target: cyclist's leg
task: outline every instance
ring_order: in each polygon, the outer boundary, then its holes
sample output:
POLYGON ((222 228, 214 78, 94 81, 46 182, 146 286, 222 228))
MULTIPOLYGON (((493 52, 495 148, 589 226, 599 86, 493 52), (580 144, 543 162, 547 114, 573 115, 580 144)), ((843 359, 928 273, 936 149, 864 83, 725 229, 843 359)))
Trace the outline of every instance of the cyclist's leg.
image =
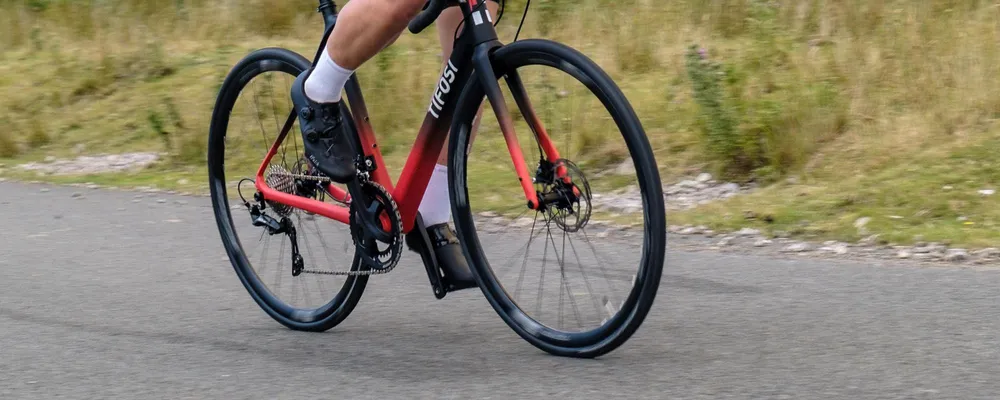
MULTIPOLYGON (((448 188, 447 169, 447 144, 439 156, 437 164, 419 207, 419 211, 434 243, 436 257, 455 283, 461 282, 460 287, 472 287, 475 282, 454 233, 448 225, 451 215, 451 206, 448 188)), ((442 49, 442 69, 451 55, 454 43, 456 30, 463 21, 463 15, 459 7, 450 7, 443 12, 436 22, 440 44, 442 49)), ((487 5, 494 17, 500 5, 491 0, 487 5)), ((478 117, 472 135, 478 128, 478 117)))
POLYGON ((398 38, 412 18, 416 16, 425 2, 424 0, 352 0, 343 7, 338 16, 338 20, 329 40, 324 61, 319 64, 307 83, 307 94, 311 97, 326 97, 338 100, 346 82, 356 69, 398 38))
POLYGON ((353 156, 343 131, 340 101, 343 88, 356 69, 396 39, 410 21, 422 8, 425 0, 351 0, 340 12, 337 24, 317 65, 300 76, 292 87, 291 96, 295 108, 298 112, 306 156, 317 169, 335 181, 343 183, 354 178, 353 156))

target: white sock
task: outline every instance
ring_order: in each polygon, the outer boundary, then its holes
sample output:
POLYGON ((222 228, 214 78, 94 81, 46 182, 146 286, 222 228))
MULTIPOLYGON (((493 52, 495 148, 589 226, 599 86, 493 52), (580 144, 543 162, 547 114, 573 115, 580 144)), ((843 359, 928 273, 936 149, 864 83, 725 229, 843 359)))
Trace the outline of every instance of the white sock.
POLYGON ((342 92, 347 82, 355 71, 346 69, 336 64, 329 55, 328 51, 323 51, 323 54, 304 84, 304 88, 306 96, 315 102, 324 103, 331 103, 340 101, 342 96, 342 92))
POLYGON ((449 222, 451 215, 451 208, 448 181, 448 170, 447 166, 441 165, 436 165, 429 182, 423 198, 418 208, 418 210, 421 215, 426 226, 431 226, 449 222))

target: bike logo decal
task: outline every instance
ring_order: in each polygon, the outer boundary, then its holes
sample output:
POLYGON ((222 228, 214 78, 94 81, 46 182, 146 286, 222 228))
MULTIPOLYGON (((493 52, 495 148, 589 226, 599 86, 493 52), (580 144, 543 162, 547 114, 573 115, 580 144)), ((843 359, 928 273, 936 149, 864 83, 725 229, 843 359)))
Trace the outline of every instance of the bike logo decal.
POLYGON ((435 93, 432 98, 431 105, 428 112, 436 118, 440 118, 439 112, 442 112, 445 104, 444 96, 452 91, 452 84, 453 84, 457 76, 457 67, 449 60, 444 72, 439 81, 439 84, 435 93))

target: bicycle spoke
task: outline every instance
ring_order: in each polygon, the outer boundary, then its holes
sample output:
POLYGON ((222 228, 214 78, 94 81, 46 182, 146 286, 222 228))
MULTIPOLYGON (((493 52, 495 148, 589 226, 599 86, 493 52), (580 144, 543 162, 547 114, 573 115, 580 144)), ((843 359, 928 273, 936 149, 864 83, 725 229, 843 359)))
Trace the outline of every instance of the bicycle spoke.
MULTIPOLYGON (((305 253, 308 257, 308 263, 314 263, 316 259, 312 251, 311 246, 309 246, 308 235, 297 235, 297 237, 300 241, 300 247, 305 249, 305 253)), ((302 222, 301 216, 299 212, 295 213, 299 228, 303 231, 304 224, 302 222)), ((322 295, 325 291, 322 287, 323 279, 317 279, 317 285, 322 295)), ((313 304, 310 300, 308 292, 306 290, 306 304, 313 304)), ((304 278, 301 274, 299 278, 304 278)))
POLYGON ((329 243, 328 242, 323 235, 319 226, 317 222, 314 219, 313 224, 315 226, 315 230, 314 230, 319 238, 320 242, 324 249, 324 253, 326 257, 329 264, 335 267, 337 265, 331 259, 329 254, 329 250, 325 243, 329 243))
MULTIPOLYGON (((590 248, 592 252, 597 260, 597 264, 601 270, 604 276, 605 280, 608 284, 612 291, 615 291, 615 286, 612 280, 608 274, 607 270, 604 266, 604 264, 609 261, 601 259, 601 258, 597 253, 596 247, 591 242, 587 233, 585 229, 580 229, 585 241, 590 248)), ((571 241, 571 248, 572 246, 575 254, 576 250, 571 241)))
MULTIPOLYGON (((514 226, 511 224, 507 224, 503 229, 495 231, 491 231, 488 233, 495 235, 499 235, 497 241, 502 243, 506 243, 508 238, 510 234, 516 234, 521 233, 515 230, 513 231, 510 229, 514 226)), ((525 211, 520 214, 511 221, 516 221, 521 218, 531 210, 526 208, 525 211)), ((523 245, 515 254, 519 254, 524 249, 523 245)), ((513 264, 512 263, 508 265, 508 267, 513 264)), ((536 213, 536 219, 537 217, 537 211, 536 213)), ((534 227, 534 220, 533 225, 534 227)))
MULTIPOLYGON (((254 105, 255 115, 257 118, 258 124, 261 130, 262 134, 265 138, 265 143, 267 143, 265 132, 265 127, 264 129, 263 122, 260 118, 261 113, 258 99, 259 97, 258 93, 256 89, 256 81, 252 81, 250 85, 253 87, 254 95, 254 105)), ((282 164, 288 165, 285 159, 284 154, 282 154, 282 164)), ((270 148, 270 145, 267 146, 270 148)))
POLYGON ((532 210, 527 208, 523 205, 518 205, 511 207, 497 211, 498 215, 503 215, 503 212, 523 208, 524 210, 519 214, 514 217, 509 219, 505 218, 508 223, 502 228, 498 230, 494 231, 489 231, 489 233, 494 234, 502 234, 506 235, 507 232, 509 232, 510 228, 514 227, 513 223, 523 217, 532 210))
MULTIPOLYGON (((263 154, 267 154, 269 150, 269 144, 266 136, 262 129, 262 138, 263 154)), ((240 124, 241 131, 244 137, 251 137, 247 130, 245 124, 240 124)), ((248 102, 244 97, 240 97, 244 104, 247 104, 248 102)))
MULTIPOLYGON (((545 241, 545 247, 543 252, 542 269, 539 281, 538 293, 536 301, 536 305, 537 315, 536 319, 541 319, 542 315, 541 307, 543 300, 543 295, 542 295, 544 283, 545 271, 545 265, 547 260, 548 248, 549 241, 545 241)), ((546 235, 551 238, 551 230, 548 224, 546 224, 546 235)))
MULTIPOLYGON (((281 128, 281 125, 278 119, 278 109, 274 101, 273 95, 269 99, 271 104, 272 118, 275 124, 276 130, 275 132, 280 132, 281 128)), ((265 80, 268 82, 269 91, 273 89, 273 85, 271 85, 272 82, 270 78, 265 80)))
MULTIPOLYGON (((503 266, 501 270, 495 270, 493 271, 499 274, 504 273, 508 270, 513 267, 515 259, 519 257, 524 251, 526 257, 528 256, 530 249, 530 245, 533 241, 539 237, 541 237, 542 231, 540 231, 536 234, 533 233, 529 235, 529 241, 525 245, 520 247, 513 255, 510 262, 503 266)), ((503 243, 503 241, 498 241, 499 243, 503 243)), ((522 264, 522 271, 524 267, 522 264)))
POLYGON ((564 290, 566 282, 564 273, 560 273, 561 277, 560 280, 559 297, 558 320, 558 327, 561 331, 565 325, 563 323, 564 319, 563 311, 564 297, 564 290))
MULTIPOLYGON (((519 298, 519 294, 523 283, 524 274, 526 269, 528 257, 530 253, 530 246, 533 239, 529 239, 525 253, 525 255, 518 278, 517 285, 515 289, 515 293, 514 298, 517 299, 519 298)), ((537 211, 536 213, 529 238, 533 238, 534 229, 537 223, 539 213, 537 211)))
POLYGON ((567 232, 563 230, 562 250, 563 254, 562 261, 560 268, 561 283, 560 284, 560 328, 561 330, 563 325, 562 310, 562 299, 563 295, 562 288, 565 287, 567 295, 569 293, 569 300, 574 310, 574 314, 576 317, 580 328, 583 328, 583 322, 577 305, 575 300, 575 296, 573 296, 565 272, 566 244, 567 232))
POLYGON ((283 239, 279 248, 279 252, 276 271, 276 277, 275 290, 278 290, 281 286, 282 276, 284 275, 281 267, 281 261, 284 256, 284 252, 285 242, 283 239))
MULTIPOLYGON (((589 279, 583 267, 582 262, 578 257, 576 257, 577 263, 584 280, 585 285, 592 300, 595 299, 594 295, 594 291, 589 279)), ((594 304, 597 315, 600 315, 600 304, 596 302, 592 301, 593 305, 594 304)), ((554 247, 555 245, 554 238, 549 234, 549 239, 552 243, 554 247)), ((565 259, 565 253, 563 259, 563 263, 560 270, 565 271, 565 267, 564 263, 565 259)), ((570 243, 571 247, 572 249, 572 243, 570 243)), ((565 236, 565 230, 564 233, 565 236)))
MULTIPOLYGON (((316 219, 312 219, 313 230, 319 238, 320 244, 323 250, 324 257, 326 258, 326 265, 339 270, 349 269, 350 268, 338 268, 338 262, 334 261, 338 257, 331 258, 330 253, 331 249, 327 246, 328 240, 326 240, 316 219)), ((350 261, 347 262, 353 264, 353 254, 348 254, 344 255, 339 258, 347 257, 350 261)), ((346 228, 347 224, 342 226, 346 228)))
MULTIPOLYGON (((272 119, 274 120, 276 128, 276 135, 279 135, 281 131, 281 125, 278 119, 278 110, 275 104, 273 96, 270 96, 271 109, 272 113, 272 119)), ((282 149, 282 159, 284 163, 286 156, 287 150, 287 146, 283 142, 282 149)), ((273 87, 271 79, 266 79, 270 93, 273 93, 273 87)), ((287 165, 284 166, 287 168, 287 165)))
POLYGON ((252 100, 253 98, 254 115, 256 119, 261 132, 262 137, 264 141, 265 146, 269 149, 271 144, 268 140, 266 135, 266 131, 260 118, 260 111, 258 97, 259 97, 258 93, 256 89, 256 82, 252 81, 249 85, 253 91, 252 100))
POLYGON ((264 245, 261 252, 260 261, 263 266, 261 269, 257 269, 258 274, 263 271, 267 264, 266 259, 267 253, 269 246, 270 240, 270 236, 264 236, 265 234, 262 229, 262 235, 260 239, 264 241, 264 245))
MULTIPOLYGON (((564 287, 568 298, 573 308, 575 317, 576 317, 578 323, 578 327, 582 329, 585 327, 574 295, 573 294, 566 276, 564 271, 561 275, 561 284, 560 299, 562 299, 562 288, 564 287)), ((560 329, 562 329, 562 320, 560 317, 560 329)), ((560 312, 562 306, 560 302, 560 312)))
MULTIPOLYGON (((299 151, 297 140, 297 135, 291 135, 294 148, 295 152, 295 156, 297 160, 301 158, 304 154, 299 151)), ((290 93, 290 86, 288 82, 289 78, 287 77, 283 80, 285 84, 285 93, 290 93)), ((292 100, 286 98, 286 106, 292 100)), ((292 106, 288 108, 293 108, 292 106)), ((280 133, 280 127, 279 130, 280 133)))

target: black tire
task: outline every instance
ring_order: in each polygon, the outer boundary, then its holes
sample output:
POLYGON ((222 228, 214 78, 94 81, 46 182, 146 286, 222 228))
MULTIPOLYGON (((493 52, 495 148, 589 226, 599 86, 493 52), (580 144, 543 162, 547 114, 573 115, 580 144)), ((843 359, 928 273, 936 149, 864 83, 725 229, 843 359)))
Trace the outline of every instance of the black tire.
MULTIPOLYGON (((367 283, 367 276, 349 276, 334 298, 321 307, 306 309, 295 308, 272 294, 252 267, 238 236, 231 211, 225 169, 226 136, 230 120, 230 115, 241 92, 253 78, 265 72, 277 71, 297 76, 312 65, 307 59, 289 50, 277 48, 268 48, 253 52, 236 64, 223 83, 212 116, 208 146, 208 173, 213 209, 224 246, 238 277, 255 302, 273 319, 293 330, 319 332, 329 330, 343 321, 355 308, 363 293, 367 283)), ((237 211, 244 224, 250 221, 244 210, 237 211)), ((359 270, 359 257, 355 254, 351 269, 359 270)), ((297 131, 288 135, 299 135, 297 131)))
POLYGON ((498 79, 508 71, 530 65, 541 65, 561 70, 585 85, 600 101, 613 117, 624 138, 634 163, 640 189, 643 194, 645 231, 640 266, 630 292, 620 311, 593 330, 578 333, 558 331, 541 324, 524 312, 499 283, 485 255, 475 224, 469 201, 467 167, 470 133, 474 118, 485 96, 482 85, 474 79, 463 90, 451 131, 449 154, 449 180, 456 229, 479 286, 494 309, 517 334, 536 347, 554 355, 584 358, 598 357, 619 347, 635 333, 650 310, 658 291, 666 248, 666 230, 665 209, 660 178, 652 150, 638 117, 616 84, 592 61, 575 50, 560 44, 545 40, 523 40, 498 49, 492 56, 498 79))

